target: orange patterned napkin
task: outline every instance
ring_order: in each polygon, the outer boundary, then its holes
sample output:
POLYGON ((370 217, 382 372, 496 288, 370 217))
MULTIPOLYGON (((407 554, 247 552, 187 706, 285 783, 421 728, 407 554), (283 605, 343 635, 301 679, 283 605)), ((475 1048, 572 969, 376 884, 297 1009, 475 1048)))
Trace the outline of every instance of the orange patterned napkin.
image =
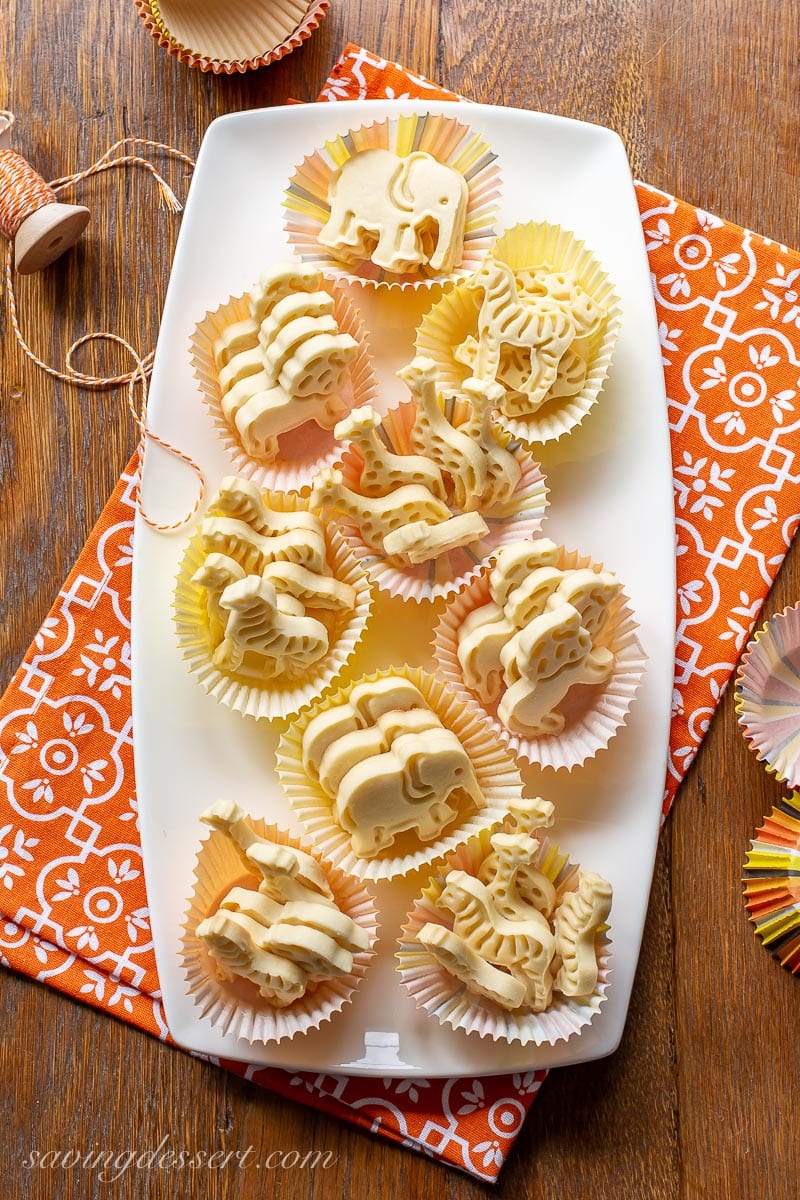
MULTIPOLYGON (((800 424, 800 365, 795 348, 800 321, 800 255, 643 185, 636 185, 658 309, 672 436, 677 534, 678 622, 674 707, 665 811, 695 754, 800 518, 800 477, 793 452, 800 424)), ((137 826, 130 695, 130 591, 135 480, 130 464, 0 705, 0 913, 0 962, 168 1040, 152 946, 137 826)), ((221 1065, 287 1096, 339 1116, 485 1179, 494 1181, 544 1077, 544 1071, 479 1078, 393 1080, 286 1072, 225 1062, 221 1065)), ((352 45, 337 63, 321 96, 329 100, 369 97, 457 97, 352 45)))

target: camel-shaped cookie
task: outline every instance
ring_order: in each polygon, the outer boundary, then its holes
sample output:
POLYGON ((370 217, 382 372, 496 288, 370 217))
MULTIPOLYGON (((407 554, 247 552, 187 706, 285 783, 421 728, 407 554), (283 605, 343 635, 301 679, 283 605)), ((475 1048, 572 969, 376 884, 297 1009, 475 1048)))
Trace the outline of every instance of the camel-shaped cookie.
POLYGON ((346 418, 337 424, 334 431, 336 438, 356 446, 363 459, 363 466, 358 484, 359 492, 366 497, 385 496, 405 484, 417 484, 425 487, 439 500, 446 501, 446 492, 440 469, 433 460, 423 455, 397 454, 388 449, 378 433, 382 421, 371 405, 367 404, 351 411, 346 418))
MULTIPOLYGON (((518 347, 528 352, 528 376, 521 379, 515 392, 506 394, 503 407, 507 415, 529 416, 541 406, 556 381, 559 363, 575 338, 575 322, 562 305, 548 299, 528 298, 526 302, 520 298, 514 273, 508 265, 488 256, 470 281, 470 286, 483 291, 477 324, 477 348, 474 353, 473 374, 481 379, 498 380, 503 346, 518 347)), ((462 357, 473 357, 471 351, 462 357)))
POLYGON ((449 272, 461 262, 468 193, 466 182, 461 174, 424 152, 414 151, 403 158, 384 148, 371 148, 354 153, 332 173, 328 191, 330 214, 317 239, 338 258, 347 263, 369 260, 390 273, 407 273, 427 264, 435 272, 449 272))

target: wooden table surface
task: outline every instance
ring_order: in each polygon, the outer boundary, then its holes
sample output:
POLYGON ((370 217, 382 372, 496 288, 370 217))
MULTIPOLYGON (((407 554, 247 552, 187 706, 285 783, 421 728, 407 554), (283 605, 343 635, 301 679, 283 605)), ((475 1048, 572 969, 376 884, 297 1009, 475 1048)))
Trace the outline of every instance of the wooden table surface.
MULTIPOLYGON (((0 26, 0 104, 17 112, 15 144, 49 179, 88 164, 121 135, 144 135, 195 152, 208 122, 224 112, 314 97, 346 41, 356 41, 483 102, 541 109, 610 125, 624 137, 636 175, 701 207, 800 247, 797 183, 799 0, 417 0, 336 0, 318 32, 286 61, 245 77, 219 78, 188 70, 164 54, 143 30, 131 0, 5 0, 0 26)), ((741 893, 741 864, 754 828, 782 792, 745 747, 727 694, 663 833, 631 1010, 622 1046, 607 1060, 555 1072, 548 1078, 500 1178, 498 1196, 624 1198, 787 1198, 797 1195, 797 1132, 800 1122, 796 1037, 800 1015, 800 985, 761 948, 747 923, 741 893)), ((256 1171, 197 1172, 191 1180, 134 1171, 112 1186, 87 1173, 27 1172, 21 1164, 31 1148, 157 1146, 165 1134, 188 1148, 320 1149, 339 1156, 329 1170, 276 1172, 270 1187, 276 1196, 479 1196, 486 1186, 260 1090, 23 978, 0 971, 4 1027, 0 1043, 1 1193, 9 1197, 182 1196, 248 1199, 263 1193, 256 1171)), ((54 382, 21 357, 2 314, 0 365, 0 686, 8 681, 77 555, 136 440, 121 393, 83 394, 54 382)), ((81 251, 18 287, 24 323, 36 350, 55 364, 76 335, 100 327, 115 329, 143 349, 154 346, 178 219, 136 219, 146 182, 114 176, 90 181, 80 194, 95 215, 81 251)), ((800 559, 795 545, 786 559, 764 615, 795 600, 800 592, 800 559)))

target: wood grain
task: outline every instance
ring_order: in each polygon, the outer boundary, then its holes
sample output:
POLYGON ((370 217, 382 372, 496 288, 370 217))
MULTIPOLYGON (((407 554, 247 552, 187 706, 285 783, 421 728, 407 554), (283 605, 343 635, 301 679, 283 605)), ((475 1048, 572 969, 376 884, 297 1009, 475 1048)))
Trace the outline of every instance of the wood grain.
MULTIPOLYGON (((612 125, 625 140, 636 174, 721 215, 800 246, 795 176, 799 116, 797 54, 799 0, 510 0, 501 8, 487 0, 336 0, 315 37, 283 62, 250 76, 218 79, 188 70, 163 54, 145 33, 130 2, 96 4, 86 0, 6 0, 0 31, 0 102, 19 116, 15 144, 47 178, 84 166, 120 136, 136 133, 195 151, 207 123, 223 112, 314 97, 345 42, 357 41, 483 102, 538 108, 612 125)), ((800 1115, 793 1042, 800 1015, 800 986, 761 949, 747 924, 741 897, 741 867, 749 836, 781 791, 744 746, 727 695, 662 837, 630 1016, 621 1047, 611 1059, 551 1074, 506 1167, 495 1194, 546 1200, 581 1194, 601 1200, 788 1197, 796 1192, 796 1136, 800 1115)), ((28 1173, 21 1164, 32 1147, 157 1146, 164 1136, 187 1147, 332 1150, 338 1161, 327 1171, 276 1174, 268 1183, 273 1196, 482 1196, 489 1190, 464 1176, 276 1097, 8 972, 1 973, 5 1033, 0 1040, 0 1111, 5 1131, 0 1159, 5 1195, 47 1198, 184 1195, 171 1176, 131 1172, 112 1186, 89 1173, 28 1173)), ((134 432, 120 393, 85 394, 47 377, 21 357, 6 323, 0 323, 0 683, 5 685, 43 618, 135 443, 134 432)), ((178 221, 152 206, 152 182, 135 173, 92 180, 73 194, 92 209, 93 220, 80 248, 43 275, 18 282, 23 325, 35 351, 57 366, 73 338, 96 327, 114 328, 142 352, 154 346, 178 221)), ((195 1200, 257 1197, 266 1190, 257 1172, 197 1173, 190 1185, 195 1200)), ((800 589, 797 547, 790 551, 764 615, 795 599, 800 589)), ((117 370, 123 361, 87 352, 86 364, 117 370)), ((165 167, 178 194, 186 193, 187 172, 165 167)))

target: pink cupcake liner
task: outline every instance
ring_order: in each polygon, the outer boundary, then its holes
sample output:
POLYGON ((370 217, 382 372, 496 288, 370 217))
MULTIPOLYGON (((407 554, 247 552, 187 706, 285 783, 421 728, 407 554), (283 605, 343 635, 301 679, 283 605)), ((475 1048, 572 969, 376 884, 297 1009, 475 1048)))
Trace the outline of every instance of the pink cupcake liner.
MULTIPOLYGON (((561 734, 527 738, 509 731, 497 717, 497 705, 487 709, 465 683, 457 653, 459 630, 467 614, 491 601, 488 574, 484 574, 454 599, 439 617, 434 633, 433 650, 435 673, 443 679, 467 702, 477 707, 487 718, 500 739, 519 759, 555 770, 573 770, 606 748, 625 723, 645 669, 646 657, 636 635, 638 627, 628 600, 622 593, 613 608, 605 643, 615 656, 614 672, 608 682, 598 687, 583 686, 575 689, 586 701, 568 710, 566 727, 561 734)), ((559 567, 564 570, 589 567, 601 572, 603 566, 576 552, 562 549, 559 567)))
MULTIPOLYGON (((486 833, 449 854, 439 874, 430 880, 416 900, 403 926, 396 954, 402 984, 420 1009, 444 1024, 495 1042, 518 1042, 522 1044, 552 1045, 576 1035, 592 1021, 606 999, 610 973, 610 938, 602 932, 597 939, 598 980, 592 995, 585 998, 566 997, 554 991, 551 1005, 542 1013, 510 1012, 487 998, 470 992, 465 985, 437 962, 418 938, 420 930, 428 921, 452 929, 452 924, 436 906, 449 870, 462 870, 476 876, 481 862, 491 848, 486 833)), ((534 864, 555 882, 557 898, 577 887, 579 868, 569 860, 549 838, 536 833, 541 846, 534 864)))
MULTIPOLYGON (((480 574, 489 560, 505 545, 534 536, 541 530, 547 505, 548 488, 540 465, 518 443, 510 442, 508 447, 521 466, 521 476, 509 503, 479 510, 490 530, 485 538, 468 546, 451 551, 423 564, 396 566, 364 541, 355 520, 336 514, 336 521, 351 549, 378 588, 392 596, 415 602, 431 601, 450 596, 464 588, 480 574)), ((400 454, 410 452, 409 436, 415 414, 415 400, 400 403, 383 417, 382 428, 390 449, 400 454)), ((342 453, 340 461, 345 484, 357 491, 362 465, 361 455, 350 446, 342 453)))
MULTIPOLYGON (((204 21, 185 4, 181 7, 188 12, 182 14, 179 6, 156 0, 135 0, 139 15, 148 31, 162 49, 188 67, 216 74, 242 73, 268 65, 281 59, 300 46, 318 27, 329 7, 330 0, 282 0, 277 4, 261 0, 250 0, 249 4, 230 5, 231 13, 223 14, 227 24, 241 27, 240 46, 233 57, 222 56, 204 42, 209 37, 208 20, 204 21), (177 14, 178 22, 171 31, 167 24, 175 19, 177 14)), ((212 10, 212 26, 219 15, 212 10)))
POLYGON ((739 724, 749 746, 770 772, 794 789, 800 787, 800 602, 769 619, 748 644, 737 673, 735 703, 739 724))
POLYGON ((251 818, 250 823, 258 834, 284 846, 301 849, 315 857, 324 868, 339 909, 369 933, 369 950, 353 955, 353 970, 347 975, 322 981, 286 1008, 272 1007, 251 981, 244 979, 218 980, 214 959, 196 931, 200 922, 216 910, 222 897, 234 886, 258 887, 258 878, 243 871, 241 859, 229 839, 215 829, 202 844, 197 857, 193 892, 188 908, 182 941, 181 960, 190 994, 202 1017, 226 1034, 230 1033, 247 1042, 272 1043, 304 1034, 330 1020, 348 1004, 373 960, 378 934, 378 920, 374 900, 364 887, 323 859, 312 844, 260 819, 251 818))
POLYGON ((407 289, 426 288, 470 275, 475 271, 493 242, 499 210, 500 175, 495 156, 482 137, 454 118, 438 115, 414 113, 365 126, 329 141, 309 155, 297 167, 289 183, 285 200, 287 236, 301 260, 317 265, 329 277, 366 286, 407 289), (329 218, 328 185, 333 171, 355 153, 372 148, 388 149, 403 157, 412 151, 423 151, 460 172, 466 179, 469 191, 462 264, 449 274, 389 274, 371 262, 347 265, 335 258, 318 242, 318 233, 329 218))
MULTIPOLYGON (((190 340, 190 361, 205 403, 236 473, 253 481, 259 488, 282 492, 304 492, 309 489, 314 475, 325 466, 333 466, 341 459, 342 448, 331 430, 324 429, 311 420, 279 437, 280 454, 273 463, 264 463, 250 456, 242 445, 237 431, 227 420, 222 408, 218 373, 213 354, 214 343, 229 324, 250 319, 248 296, 230 298, 198 323, 190 340)), ((335 299, 334 312, 340 331, 353 337, 359 348, 350 366, 350 408, 374 402, 378 394, 378 387, 372 364, 366 331, 356 308, 342 290, 323 280, 319 286, 335 299)))

